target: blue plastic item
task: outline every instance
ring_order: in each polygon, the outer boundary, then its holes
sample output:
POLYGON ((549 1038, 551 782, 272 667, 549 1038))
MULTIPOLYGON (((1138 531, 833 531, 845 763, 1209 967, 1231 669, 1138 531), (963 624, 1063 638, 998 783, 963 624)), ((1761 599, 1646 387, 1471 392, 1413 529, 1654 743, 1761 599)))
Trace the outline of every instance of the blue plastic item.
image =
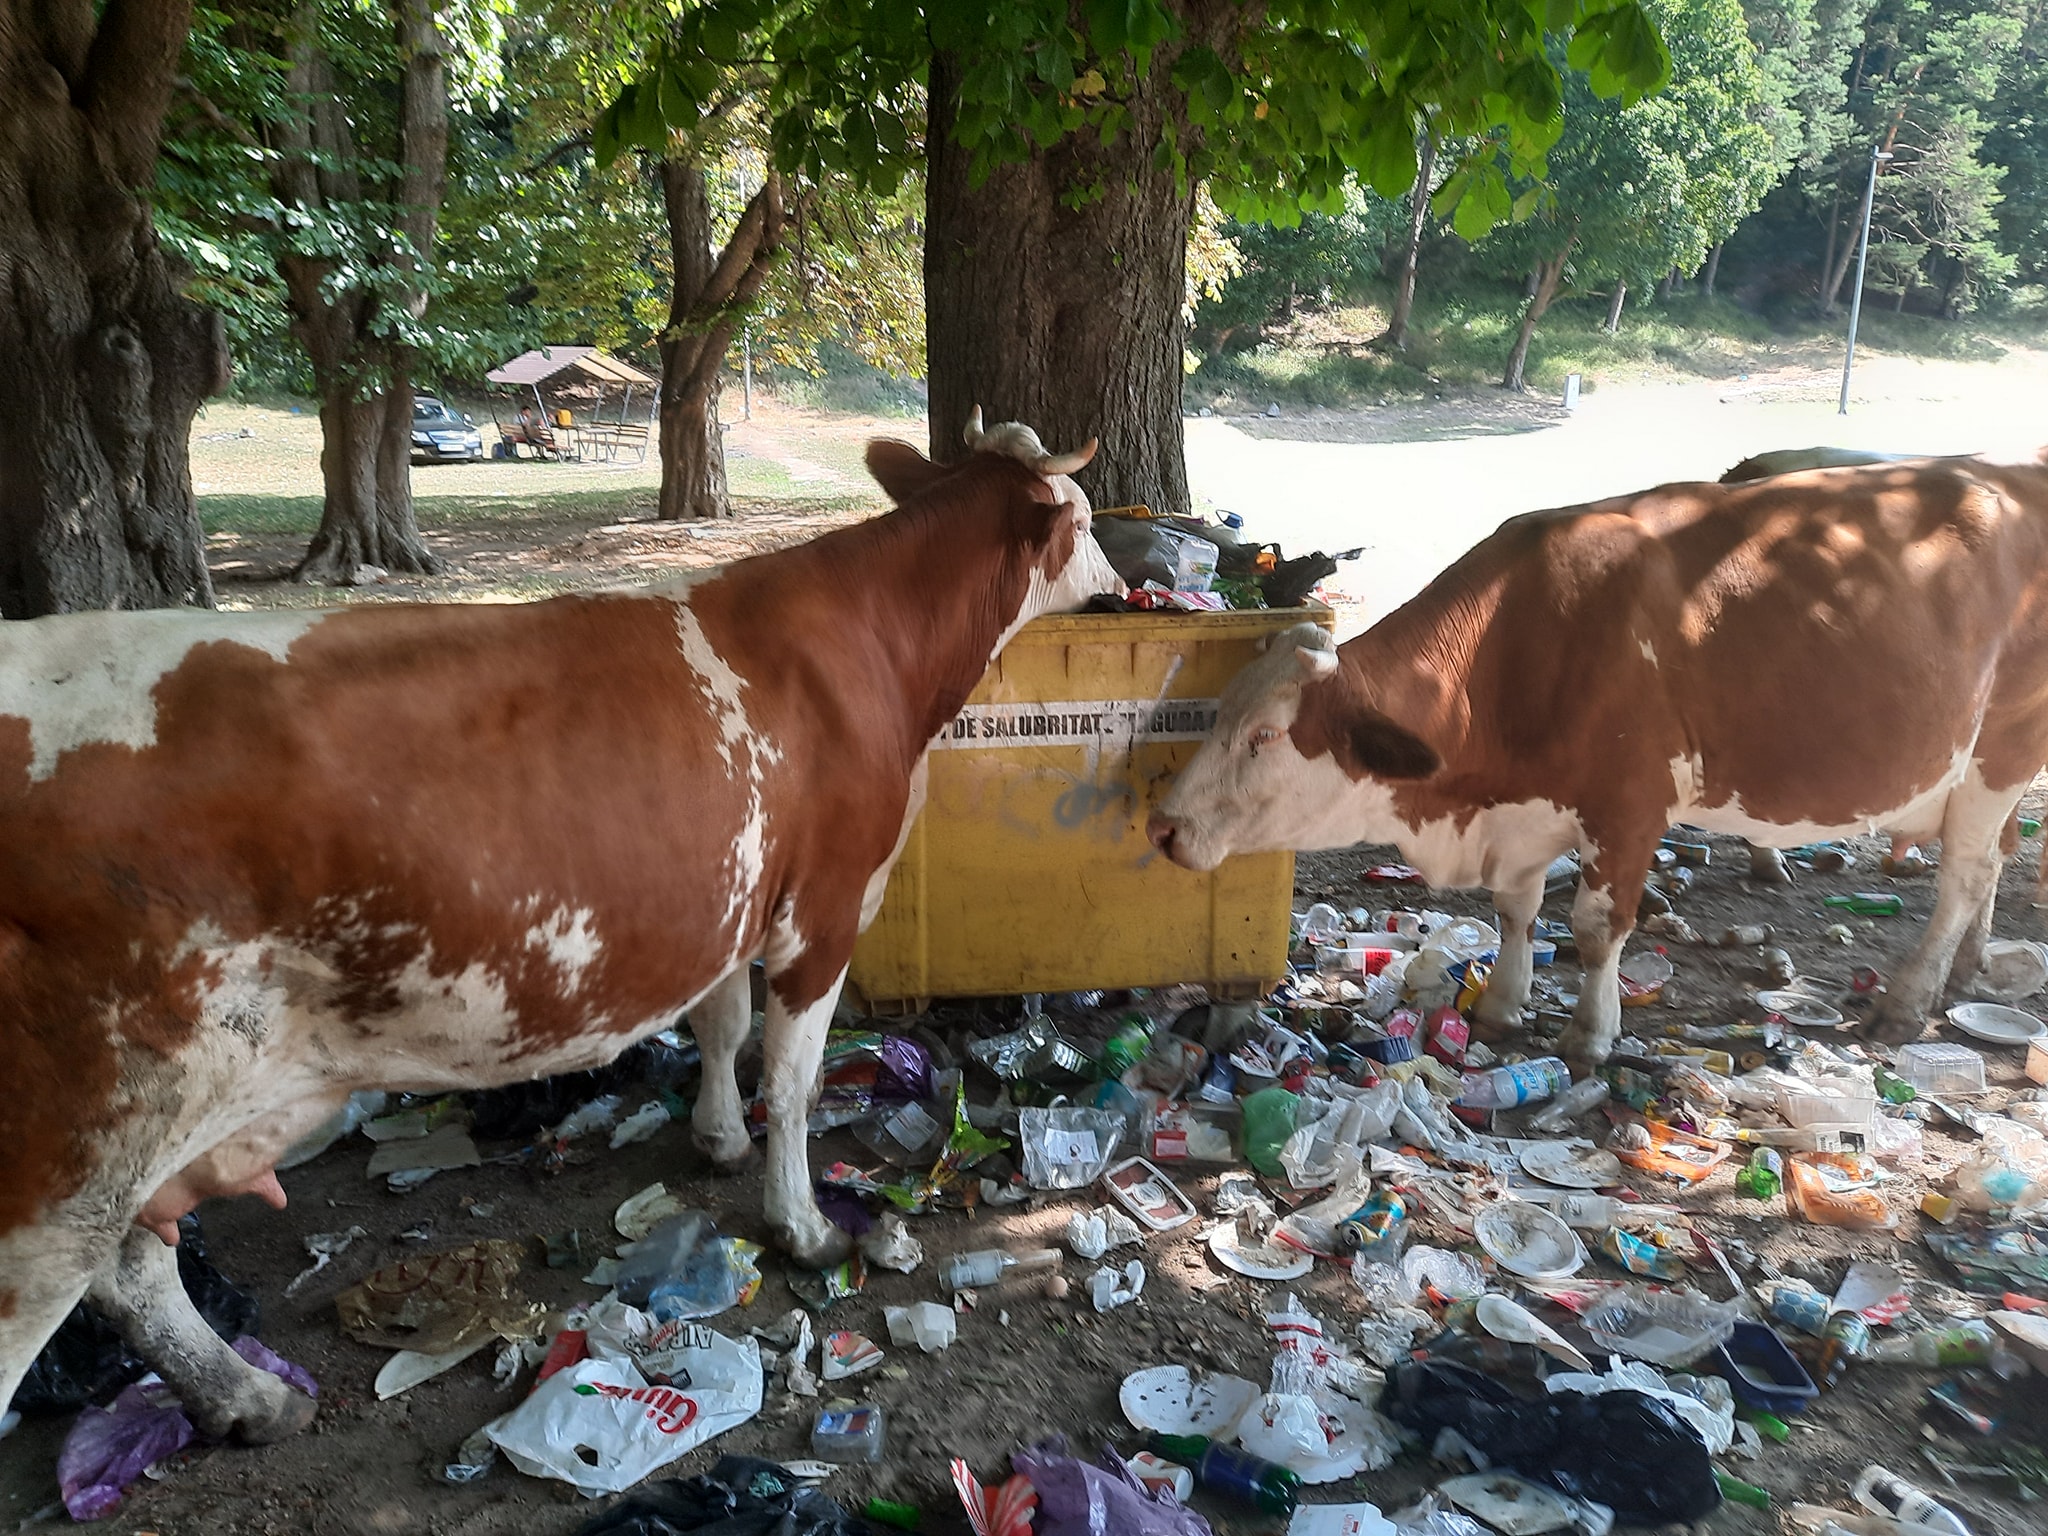
POLYGON ((1748 1321, 1738 1321, 1730 1338, 1716 1350, 1710 1360, 1715 1370, 1730 1382, 1736 1400, 1744 1406, 1784 1417, 1800 1413, 1818 1394, 1818 1388, 1799 1361, 1770 1326, 1748 1321))

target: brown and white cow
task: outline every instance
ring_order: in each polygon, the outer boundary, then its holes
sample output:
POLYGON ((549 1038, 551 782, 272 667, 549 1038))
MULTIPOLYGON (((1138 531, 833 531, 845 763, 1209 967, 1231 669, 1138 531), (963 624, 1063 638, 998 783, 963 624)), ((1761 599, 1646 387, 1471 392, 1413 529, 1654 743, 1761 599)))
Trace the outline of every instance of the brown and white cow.
POLYGON ((1814 471, 1735 485, 1685 484, 1511 520, 1456 562, 1415 599, 1336 650, 1312 625, 1282 635, 1226 689, 1214 731, 1150 818, 1153 842, 1182 865, 1208 869, 1232 852, 1392 841, 1437 886, 1488 886, 1501 917, 1502 949, 1477 1015, 1495 1033, 1520 1019, 1531 987, 1530 933, 1551 859, 1577 848, 1583 862, 1572 922, 1587 972, 1563 1048, 1578 1066, 1605 1059, 1619 1028, 1616 967, 1660 833, 1678 820, 1777 847, 1875 830, 1943 841, 1936 909, 1918 950, 1896 976, 1871 1029, 1894 1042, 1917 1034, 1945 981, 1965 982, 1979 966, 2011 809, 2048 756, 2048 454, 2010 460, 1942 459, 1814 471))
POLYGON ((871 442, 867 462, 900 509, 799 547, 658 585, 513 605, 397 605, 312 612, 87 614, 0 625, 0 1055, 10 1072, 0 1116, 0 1409, 46 1337, 83 1293, 114 1317, 210 1432, 271 1439, 309 1420, 313 1405, 234 1357, 203 1325, 174 1278, 174 1220, 204 1197, 250 1191, 282 1204, 273 1161, 359 1087, 439 1092, 593 1067, 689 1009, 704 1055, 695 1136, 720 1164, 750 1153, 732 1062, 749 1026, 749 962, 766 960, 767 1224, 791 1254, 822 1264, 845 1250, 810 1193, 804 1118, 847 963, 921 801, 926 747, 1022 623, 1121 586, 1091 537, 1088 501, 1068 477, 1094 452, 1049 456, 1027 428, 977 429, 967 462, 942 469, 903 443, 871 442))

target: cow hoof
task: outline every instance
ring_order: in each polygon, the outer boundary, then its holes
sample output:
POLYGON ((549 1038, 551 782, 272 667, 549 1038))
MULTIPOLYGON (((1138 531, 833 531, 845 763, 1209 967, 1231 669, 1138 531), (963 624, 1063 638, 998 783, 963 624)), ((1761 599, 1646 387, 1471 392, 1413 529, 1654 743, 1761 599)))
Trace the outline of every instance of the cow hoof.
POLYGON ((781 1245, 793 1260, 804 1266, 821 1270, 829 1270, 846 1261, 853 1252, 853 1239, 844 1230, 820 1219, 824 1231, 818 1233, 786 1231, 780 1233, 781 1245))
POLYGON ((285 1439, 305 1429, 313 1422, 319 1409, 316 1400, 297 1390, 288 1388, 278 1409, 266 1417, 237 1419, 234 1428, 234 1438, 243 1444, 254 1446, 271 1444, 285 1439))
POLYGON ((693 1143, 710 1163, 714 1174, 723 1177, 736 1176, 750 1171, 758 1161, 758 1151, 752 1140, 742 1134, 735 1143, 721 1139, 693 1137, 693 1143))
POLYGON ((1756 848, 1751 851, 1750 878, 1757 883, 1775 886, 1789 886, 1793 883, 1790 869, 1781 851, 1773 848, 1756 848))
POLYGON ((1575 1081, 1594 1074, 1608 1059, 1612 1052, 1612 1042, 1602 1042, 1568 1027, 1558 1041, 1557 1052, 1565 1062, 1575 1081))
POLYGON ((1522 1024, 1520 1009, 1511 1020, 1499 1020, 1490 1018, 1483 1008, 1475 1011, 1470 1020, 1470 1035, 1490 1045, 1498 1045, 1517 1032, 1522 1024))
POLYGON ((1856 1031, 1864 1039, 1889 1046, 1897 1046, 1919 1039, 1927 1023, 1919 1010, 1889 1010, 1881 1008, 1874 1016, 1856 1031))

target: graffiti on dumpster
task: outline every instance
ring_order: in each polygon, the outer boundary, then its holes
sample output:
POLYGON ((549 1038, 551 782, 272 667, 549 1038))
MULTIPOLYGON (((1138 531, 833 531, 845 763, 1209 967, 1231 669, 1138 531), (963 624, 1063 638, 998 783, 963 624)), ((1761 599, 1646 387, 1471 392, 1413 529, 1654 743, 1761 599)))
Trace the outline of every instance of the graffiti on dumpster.
POLYGON ((976 703, 965 705, 932 741, 933 750, 1028 746, 1080 746, 1111 754, 1126 754, 1136 742, 1203 740, 1217 717, 1218 699, 1059 701, 1020 703, 976 703))

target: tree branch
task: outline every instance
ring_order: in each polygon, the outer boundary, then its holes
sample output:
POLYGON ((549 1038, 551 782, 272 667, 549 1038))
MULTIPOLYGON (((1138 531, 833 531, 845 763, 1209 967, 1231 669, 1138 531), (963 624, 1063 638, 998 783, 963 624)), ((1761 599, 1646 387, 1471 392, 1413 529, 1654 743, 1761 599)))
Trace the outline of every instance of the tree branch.
POLYGON ((151 179, 177 63, 189 28, 191 0, 108 0, 87 58, 81 106, 111 151, 112 166, 130 187, 143 187, 151 179))

